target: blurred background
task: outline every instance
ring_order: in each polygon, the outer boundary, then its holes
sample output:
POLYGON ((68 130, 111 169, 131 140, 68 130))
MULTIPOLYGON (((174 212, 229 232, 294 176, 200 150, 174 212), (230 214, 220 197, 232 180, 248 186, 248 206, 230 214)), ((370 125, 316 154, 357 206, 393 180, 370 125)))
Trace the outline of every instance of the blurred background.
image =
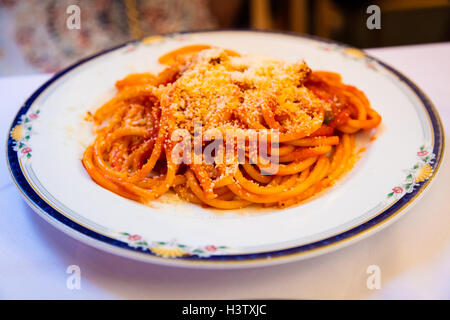
POLYGON ((0 76, 6 76, 50 72, 55 72, 82 58, 101 50, 130 40, 155 34, 194 30, 229 28, 248 28, 298 32, 340 41, 357 47, 366 48, 450 41, 450 0, 374 0, 370 1, 328 0, 149 0, 0 0, 0 76), (369 30, 366 25, 367 18, 371 15, 365 12, 370 5, 377 5, 381 10, 381 29, 369 30), (69 29, 66 24, 68 16, 67 8, 72 5, 77 5, 80 9, 80 29, 69 29))

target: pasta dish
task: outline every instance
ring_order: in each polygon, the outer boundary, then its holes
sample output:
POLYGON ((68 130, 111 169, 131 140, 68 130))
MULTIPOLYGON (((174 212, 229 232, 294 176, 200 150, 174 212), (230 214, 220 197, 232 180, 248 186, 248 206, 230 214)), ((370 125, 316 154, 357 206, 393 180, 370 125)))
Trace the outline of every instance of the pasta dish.
POLYGON ((165 54, 158 60, 166 68, 158 74, 145 73, 131 74, 116 83, 117 92, 114 97, 90 115, 96 134, 95 140, 84 152, 82 163, 92 179, 101 186, 121 196, 144 203, 149 202, 172 190, 182 199, 196 204, 222 209, 236 209, 252 205, 288 207, 302 202, 334 184, 343 174, 351 169, 355 161, 354 140, 357 132, 374 128, 381 122, 381 117, 371 106, 365 94, 354 86, 343 84, 340 74, 324 71, 312 71, 303 60, 293 63, 265 56, 240 54, 230 50, 204 45, 190 45, 165 54))

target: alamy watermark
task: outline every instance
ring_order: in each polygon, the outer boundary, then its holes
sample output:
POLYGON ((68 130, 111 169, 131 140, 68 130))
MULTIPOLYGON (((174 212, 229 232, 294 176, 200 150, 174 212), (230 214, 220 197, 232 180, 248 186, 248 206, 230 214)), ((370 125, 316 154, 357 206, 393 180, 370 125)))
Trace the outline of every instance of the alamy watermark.
POLYGON ((381 270, 379 266, 377 265, 369 265, 366 270, 366 273, 370 275, 367 279, 366 281, 366 285, 369 290, 380 289, 381 289, 381 270))
POLYGON ((73 30, 77 30, 81 29, 81 10, 79 6, 77 5, 69 5, 66 9, 66 13, 69 15, 66 20, 66 25, 68 29, 73 30))
POLYGON ((81 288, 81 270, 79 266, 77 265, 71 265, 67 267, 66 272, 66 273, 71 275, 66 279, 66 287, 70 290, 80 290, 81 288))
POLYGON ((366 12, 366 13, 371 15, 366 19, 366 25, 369 30, 377 29, 381 29, 381 10, 379 6, 377 5, 371 5, 367 7, 366 12))

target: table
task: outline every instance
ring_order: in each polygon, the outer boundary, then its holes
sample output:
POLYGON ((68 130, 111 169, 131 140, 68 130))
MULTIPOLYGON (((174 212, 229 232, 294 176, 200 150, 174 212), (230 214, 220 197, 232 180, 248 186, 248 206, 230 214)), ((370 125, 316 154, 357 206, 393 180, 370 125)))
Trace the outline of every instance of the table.
MULTIPOLYGON (((450 183, 450 162, 444 159, 440 172, 423 198, 399 221, 370 237, 350 246, 328 254, 307 260, 277 266, 239 270, 200 270, 158 266, 126 259, 94 249, 71 238, 53 227, 32 211, 22 199, 11 180, 4 158, 0 162, 0 299, 24 298, 29 299, 258 299, 264 298, 309 299, 433 298, 450 299, 450 183), (69 276, 66 272, 69 265, 78 265, 81 270, 81 290, 69 290, 65 284, 69 276), (365 284, 369 275, 366 271, 369 265, 378 265, 381 271, 381 289, 369 290, 365 284)), ((436 44, 370 49, 365 51, 393 66, 415 81, 431 98, 440 113, 448 134, 450 119, 450 42, 436 44)), ((31 93, 51 75, 34 75, 0 78, 0 123, 1 137, 6 137, 9 125, 18 108, 31 93)), ((4 143, 0 143, 0 154, 4 155, 4 143)))

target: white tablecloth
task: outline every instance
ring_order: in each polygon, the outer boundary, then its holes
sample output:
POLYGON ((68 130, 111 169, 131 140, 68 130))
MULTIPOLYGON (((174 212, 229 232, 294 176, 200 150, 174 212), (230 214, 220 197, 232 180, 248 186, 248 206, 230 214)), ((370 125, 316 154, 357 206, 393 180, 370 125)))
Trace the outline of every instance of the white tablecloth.
MULTIPOLYGON (((22 199, 11 180, 4 159, 4 142, 0 142, 0 212, 0 298, 59 298, 64 299, 95 298, 102 299, 113 298, 186 299, 305 298, 334 299, 351 298, 450 298, 450 167, 448 161, 444 162, 431 188, 417 205, 397 222, 369 238, 335 252, 307 260, 272 267, 227 271, 198 270, 158 266, 134 261, 108 254, 78 242, 54 228, 32 211, 22 199), (381 272, 381 290, 369 290, 365 284, 368 276, 366 272, 368 265, 379 265, 381 272), (81 290, 69 290, 66 285, 67 276, 66 269, 69 265, 78 265, 81 270, 81 290)), ((439 111, 447 131, 450 120, 450 43, 384 48, 366 50, 371 54, 392 65, 416 82, 430 97, 439 111)), ((24 101, 49 75, 0 78, 0 137, 6 138, 9 125, 18 108, 24 101)))

